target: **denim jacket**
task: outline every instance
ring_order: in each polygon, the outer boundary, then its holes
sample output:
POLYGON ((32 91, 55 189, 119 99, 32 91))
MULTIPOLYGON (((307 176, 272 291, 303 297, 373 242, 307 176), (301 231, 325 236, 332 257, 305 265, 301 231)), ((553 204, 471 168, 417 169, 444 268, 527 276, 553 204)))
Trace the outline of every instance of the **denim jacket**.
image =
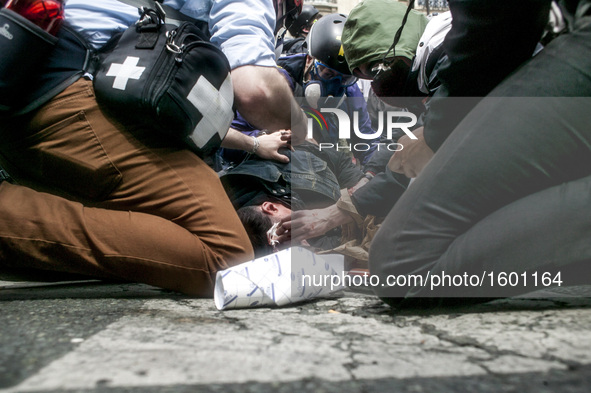
POLYGON ((254 159, 246 161, 222 175, 221 180, 235 208, 258 204, 262 203, 266 199, 278 199, 294 209, 315 207, 321 204, 328 204, 336 202, 340 196, 340 185, 335 174, 326 162, 309 151, 298 150, 294 152, 285 152, 291 159, 290 163, 286 164, 268 160, 254 159))

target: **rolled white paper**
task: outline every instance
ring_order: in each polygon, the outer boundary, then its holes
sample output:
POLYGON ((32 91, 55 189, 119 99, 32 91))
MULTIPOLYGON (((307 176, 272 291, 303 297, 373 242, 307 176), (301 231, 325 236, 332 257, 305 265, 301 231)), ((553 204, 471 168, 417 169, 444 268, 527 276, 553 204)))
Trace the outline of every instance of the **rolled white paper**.
POLYGON ((302 247, 294 247, 217 272, 214 294, 214 301, 218 310, 267 306, 280 306, 325 296, 345 288, 340 279, 344 274, 344 256, 334 254, 318 255, 302 247))

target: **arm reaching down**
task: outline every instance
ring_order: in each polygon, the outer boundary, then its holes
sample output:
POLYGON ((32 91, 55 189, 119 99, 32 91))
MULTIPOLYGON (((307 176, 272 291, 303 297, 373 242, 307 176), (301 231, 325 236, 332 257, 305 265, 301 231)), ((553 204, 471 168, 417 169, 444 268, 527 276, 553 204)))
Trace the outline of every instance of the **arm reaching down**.
POLYGON ((287 82, 281 73, 275 67, 264 67, 247 65, 232 70, 232 77, 235 95, 235 104, 238 110, 248 122, 262 129, 268 129, 272 131, 284 129, 292 129, 292 144, 299 144, 305 139, 307 120, 302 110, 297 103, 287 82), (292 113, 293 115, 293 126, 292 123, 292 113))

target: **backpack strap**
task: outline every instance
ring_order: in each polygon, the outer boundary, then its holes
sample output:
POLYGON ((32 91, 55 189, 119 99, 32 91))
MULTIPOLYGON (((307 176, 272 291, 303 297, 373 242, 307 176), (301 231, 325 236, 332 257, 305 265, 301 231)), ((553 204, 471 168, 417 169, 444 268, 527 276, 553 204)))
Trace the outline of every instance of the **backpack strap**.
POLYGON ((119 2, 139 8, 144 7, 153 9, 164 14, 164 23, 171 24, 177 26, 184 22, 190 22, 196 25, 208 40, 211 36, 209 30, 207 22, 193 18, 192 18, 169 6, 162 4, 162 0, 118 0, 119 2))
POLYGON ((26 105, 13 113, 12 116, 18 116, 32 111, 38 108, 47 102, 81 77, 84 73, 90 69, 93 63, 93 53, 85 39, 72 29, 67 22, 62 25, 58 34, 58 43, 49 56, 46 62, 40 65, 41 70, 38 74, 31 76, 33 79, 32 85, 36 87, 29 94, 25 101, 26 105))
POLYGON ((157 9, 159 8, 164 12, 165 18, 165 23, 172 24, 177 26, 184 21, 187 21, 195 23, 199 25, 202 22, 190 17, 171 7, 166 5, 161 4, 161 0, 156 1, 152 0, 117 0, 123 3, 140 8, 141 7, 145 7, 153 9, 157 9))

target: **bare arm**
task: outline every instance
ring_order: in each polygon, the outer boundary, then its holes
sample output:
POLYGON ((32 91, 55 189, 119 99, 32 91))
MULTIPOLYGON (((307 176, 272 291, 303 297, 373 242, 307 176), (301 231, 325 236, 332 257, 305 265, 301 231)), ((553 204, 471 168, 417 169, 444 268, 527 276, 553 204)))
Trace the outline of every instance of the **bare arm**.
POLYGON ((226 136, 220 145, 225 148, 241 150, 252 153, 256 145, 255 154, 263 159, 270 159, 285 163, 289 162, 289 158, 278 151, 283 148, 290 148, 291 133, 285 130, 267 135, 256 136, 257 142, 254 141, 254 137, 244 134, 237 130, 230 128, 226 136))
POLYGON ((250 123, 261 129, 275 130, 292 129, 292 144, 300 144, 306 136, 307 121, 303 112, 295 100, 292 92, 286 80, 276 68, 250 65, 238 67, 232 70, 232 80, 234 85, 235 103, 238 110, 245 119, 250 123), (292 112, 295 115, 292 128, 292 112))

